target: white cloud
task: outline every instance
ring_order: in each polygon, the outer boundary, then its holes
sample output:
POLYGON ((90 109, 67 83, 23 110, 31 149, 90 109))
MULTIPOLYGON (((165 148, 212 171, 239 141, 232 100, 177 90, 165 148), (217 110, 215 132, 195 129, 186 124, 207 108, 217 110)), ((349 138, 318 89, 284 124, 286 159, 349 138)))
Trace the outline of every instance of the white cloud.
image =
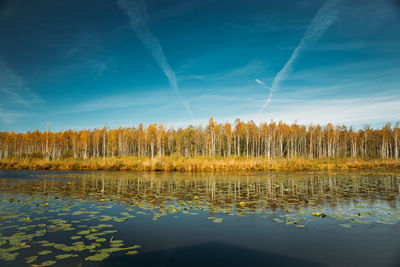
POLYGON ((231 81, 246 80, 250 78, 248 77, 253 77, 266 71, 266 65, 260 60, 252 60, 241 66, 223 71, 215 72, 211 74, 194 74, 190 72, 190 68, 194 65, 193 61, 203 62, 205 58, 197 57, 189 60, 183 65, 178 69, 178 76, 179 80, 187 80, 194 79, 206 81, 211 82, 222 81, 233 82, 231 81))
POLYGON ((229 121, 233 123, 237 117, 245 121, 252 120, 256 122, 268 122, 272 119, 276 121, 282 121, 288 123, 292 123, 295 121, 302 124, 308 124, 312 123, 327 124, 327 123, 353 125, 372 124, 382 124, 388 121, 395 121, 400 120, 400 97, 371 97, 348 99, 314 100, 298 101, 293 99, 278 103, 279 108, 271 106, 271 111, 262 114, 258 113, 238 113, 231 117, 215 118, 219 121, 229 121))
POLYGON ((99 97, 95 98, 91 100, 82 102, 59 110, 58 113, 68 114, 71 113, 92 112, 93 111, 108 110, 123 109, 132 107, 145 106, 153 108, 155 106, 153 105, 162 106, 166 104, 170 104, 171 93, 167 92, 158 92, 153 94, 158 95, 155 98, 154 95, 134 93, 118 94, 114 94, 109 96, 99 97))
POLYGON ((28 88, 23 78, 19 76, 16 72, 7 66, 0 60, 0 120, 6 123, 11 123, 15 121, 21 117, 27 116, 26 112, 20 110, 24 110, 35 107, 33 106, 42 102, 40 97, 28 88))
POLYGON ((338 11, 338 5, 340 2, 340 0, 328 0, 322 7, 318 12, 307 28, 305 32, 303 37, 298 45, 293 52, 291 56, 281 70, 277 74, 274 79, 268 96, 264 104, 260 110, 260 113, 264 111, 271 101, 273 91, 277 90, 286 79, 289 74, 292 70, 293 66, 298 58, 305 48, 311 45, 319 39, 328 29, 336 20, 338 11))
POLYGON ((178 98, 180 98, 183 105, 191 117, 194 122, 195 120, 194 115, 187 100, 181 99, 178 88, 178 84, 174 70, 172 69, 165 56, 160 42, 156 36, 151 32, 148 23, 148 19, 147 8, 143 0, 116 0, 119 6, 128 16, 130 20, 130 25, 136 34, 162 70, 168 79, 171 88, 174 92, 178 98))
POLYGON ((41 98, 31 90, 26 84, 23 78, 19 76, 16 72, 7 66, 0 60, 0 119, 5 123, 10 123, 14 122, 17 118, 22 117, 27 115, 20 110, 24 109, 31 108, 36 104, 38 104, 42 102, 41 98))
POLYGON ((8 67, 0 60, 0 88, 1 104, 6 105, 20 104, 27 105, 35 103, 41 102, 41 99, 33 92, 27 86, 25 82, 15 71, 8 67))
POLYGON ((1 104, 0 106, 0 120, 4 122, 5 123, 12 123, 18 118, 26 116, 25 114, 11 111, 6 110, 1 107, 1 104))

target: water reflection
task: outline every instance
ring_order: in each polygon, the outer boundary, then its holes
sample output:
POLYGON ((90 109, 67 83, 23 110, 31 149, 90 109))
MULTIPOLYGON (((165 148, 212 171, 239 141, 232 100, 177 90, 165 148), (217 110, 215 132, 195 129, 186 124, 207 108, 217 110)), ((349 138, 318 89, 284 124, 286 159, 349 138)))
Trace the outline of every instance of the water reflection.
POLYGON ((239 210, 278 211, 276 210, 299 209, 320 206, 334 208, 346 206, 352 206, 363 203, 368 205, 383 204, 387 205, 392 209, 398 209, 400 189, 400 176, 396 174, 347 173, 337 174, 285 174, 251 175, 229 173, 225 174, 139 173, 109 173, 89 173, 51 174, 47 176, 68 178, 72 179, 59 181, 55 179, 48 180, 45 175, 39 179, 30 179, 16 184, 10 179, 0 180, 0 191, 12 195, 24 194, 49 196, 55 194, 65 197, 104 202, 111 201, 119 201, 147 209, 152 209, 172 204, 182 208, 194 209, 199 208, 211 211, 219 211, 230 212, 239 210))
MULTIPOLYGON (((150 228, 161 236, 164 232, 156 225, 163 225, 167 231, 180 231, 169 223, 172 218, 178 220, 181 226, 186 227, 189 219, 183 216, 199 216, 200 220, 190 221, 188 226, 193 230, 193 225, 201 229, 207 227, 201 219, 213 224, 223 223, 225 229, 240 227, 242 221, 259 229, 245 232, 249 235, 253 235, 253 239, 244 238, 239 241, 253 244, 259 232, 266 231, 263 225, 279 224, 300 231, 309 228, 335 227, 333 231, 357 227, 367 224, 389 232, 398 233, 399 212, 400 176, 396 173, 314 173, 268 174, 234 173, 171 173, 99 172, 77 173, 49 172, 11 172, 8 179, 7 173, 0 173, 0 230, 0 260, 19 263, 39 263, 50 266, 61 259, 67 264, 110 260, 111 254, 115 253, 128 260, 140 250, 138 239, 146 245, 147 252, 156 244, 152 238, 161 244, 164 239, 150 236, 140 237, 142 232, 150 228), (241 218, 255 218, 262 221, 245 221, 241 218), (134 236, 125 239, 135 229, 134 236), (238 218, 234 223, 230 218, 238 218)), ((196 240, 210 242, 212 237, 202 240, 203 234, 198 234, 196 240)), ((287 259, 270 253, 269 259, 287 259)), ((148 260, 151 253, 135 258, 148 260)), ((258 247, 265 247, 265 242, 261 239, 258 247)), ((174 250, 165 249, 169 254, 174 250)), ((227 246, 219 246, 221 251, 227 246)), ((221 239, 227 241, 226 235, 221 239)))

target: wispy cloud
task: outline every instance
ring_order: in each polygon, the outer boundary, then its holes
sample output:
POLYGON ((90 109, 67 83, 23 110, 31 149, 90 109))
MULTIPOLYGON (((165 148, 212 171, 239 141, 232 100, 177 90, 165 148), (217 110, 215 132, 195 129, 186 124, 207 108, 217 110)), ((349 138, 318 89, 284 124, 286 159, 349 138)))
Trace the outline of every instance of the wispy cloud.
MULTIPOLYGON (((181 98, 179 94, 178 85, 175 73, 169 64, 164 54, 163 50, 159 41, 151 32, 148 24, 148 20, 147 9, 145 4, 143 0, 116 0, 121 9, 126 12, 129 17, 131 27, 135 32, 139 38, 143 43, 154 59, 167 77, 169 81, 170 86, 176 95, 181 98)), ((193 114, 188 102, 182 99, 182 102, 187 111, 191 115, 193 121, 195 121, 193 114)))
MULTIPOLYGON (((257 123, 265 122, 269 122, 270 120, 281 121, 288 123, 292 123, 296 121, 302 124, 320 124, 324 125, 328 123, 332 123, 338 125, 351 125, 358 127, 367 124, 374 126, 379 127, 388 121, 394 122, 399 120, 400 112, 400 98, 396 98, 385 96, 378 96, 342 99, 312 100, 301 101, 294 99, 289 99, 279 102, 279 108, 274 109, 266 113, 238 112, 229 116, 215 116, 216 121, 223 122, 227 121, 233 123, 237 117, 245 121, 252 120, 257 123)), ((202 117, 197 120, 203 125, 207 125, 207 118, 202 117)), ((185 124, 177 122, 176 125, 185 126, 185 124)))
POLYGON ((7 66, 0 60, 0 120, 6 123, 13 123, 16 119, 27 115, 21 110, 31 108, 36 105, 42 102, 41 98, 31 90, 26 84, 23 78, 22 78, 12 69, 7 66))
POLYGON ((146 107, 151 106, 153 111, 155 105, 160 108, 166 104, 171 102, 169 99, 169 94, 162 92, 157 92, 156 97, 146 94, 128 93, 130 94, 114 94, 109 96, 99 97, 90 100, 75 104, 64 109, 59 109, 58 113, 77 113, 99 111, 104 110, 108 110, 125 109, 133 107, 146 107))
MULTIPOLYGON (((299 70, 290 77, 291 81, 297 81, 284 87, 286 92, 297 92, 299 89, 299 84, 305 85, 309 88, 317 89, 328 95, 333 94, 342 94, 346 95, 353 94, 365 94, 370 92, 375 93, 377 87, 384 92, 399 88, 400 80, 400 68, 397 60, 379 59, 372 59, 347 62, 343 64, 330 65, 326 66, 314 66, 310 68, 299 70)), ((300 87, 301 91, 305 89, 300 87)))
POLYGON ((34 104, 42 102, 41 101, 40 97, 30 90, 23 79, 12 69, 7 66, 0 60, 0 95, 1 97, 0 104, 9 106, 16 105, 27 105, 34 104))
POLYGON ((272 97, 272 93, 278 89, 282 83, 287 77, 292 70, 292 68, 297 59, 305 48, 306 48, 318 40, 328 29, 332 24, 336 21, 338 12, 338 5, 342 0, 328 0, 322 7, 318 12, 307 28, 305 33, 302 39, 298 45, 293 52, 291 56, 282 69, 278 73, 275 77, 272 84, 268 97, 259 112, 263 112, 270 102, 272 97))
MULTIPOLYGON (((269 90, 270 91, 270 95, 272 96, 273 90, 273 88, 268 86, 262 81, 256 78, 255 81, 264 88, 269 90)), ((264 105, 268 106, 271 100, 270 96, 267 100, 266 104, 264 105)))
POLYGON ((179 68, 177 72, 179 80, 191 80, 193 79, 206 81, 210 82, 225 81, 242 81, 247 80, 255 75, 260 74, 264 72, 266 68, 265 64, 259 60, 252 60, 240 66, 227 69, 223 71, 219 71, 211 73, 199 73, 193 74, 190 70, 195 61, 199 62, 205 61, 206 59, 198 57, 189 60, 179 68))
POLYGON ((4 122, 5 123, 12 123, 18 118, 26 116, 25 114, 12 111, 7 110, 2 108, 1 104, 0 106, 0 120, 4 122))
POLYGON ((336 42, 324 43, 309 48, 310 50, 329 51, 355 51, 359 52, 372 51, 370 50, 389 53, 393 54, 394 53, 399 53, 400 41, 394 40, 382 40, 370 41, 366 42, 361 40, 356 40, 352 41, 346 41, 336 42))
POLYGON ((400 100, 394 99, 390 97, 374 98, 367 97, 363 98, 339 99, 309 101, 303 102, 291 103, 287 105, 285 111, 278 111, 265 114, 268 118, 274 118, 277 120, 282 120, 288 122, 293 122, 296 120, 302 123, 320 123, 324 124, 328 122, 338 124, 350 124, 357 125, 383 123, 390 120, 398 120, 398 116, 400 113, 400 100))
MULTIPOLYGON (((20 35, 21 42, 29 43, 29 50, 34 51, 33 56, 26 60, 26 69, 31 69, 30 73, 31 77, 40 77, 40 81, 48 81, 59 80, 65 77, 69 78, 77 73, 89 73, 89 79, 97 80, 104 77, 106 73, 115 72, 114 51, 109 50, 105 42, 104 32, 99 31, 97 23, 92 18, 76 16, 62 16, 51 17, 50 24, 48 16, 42 16, 36 15, 34 24, 25 26, 27 27, 20 30, 24 33, 20 35), (42 60, 40 55, 46 55, 42 60)), ((57 5, 57 10, 62 6, 69 6, 69 3, 53 3, 48 7, 52 9, 57 5)), ((39 9, 39 13, 44 11, 39 9)), ((12 25, 10 20, 9 24, 12 25)))
POLYGON ((284 21, 279 21, 279 23, 270 21, 265 21, 265 14, 259 17, 255 16, 250 18, 245 18, 251 23, 249 24, 245 23, 241 23, 227 22, 219 26, 226 31, 233 31, 233 32, 247 35, 262 34, 273 32, 284 31, 293 31, 304 30, 305 26, 302 25, 303 21, 298 20, 294 19, 287 19, 284 21))

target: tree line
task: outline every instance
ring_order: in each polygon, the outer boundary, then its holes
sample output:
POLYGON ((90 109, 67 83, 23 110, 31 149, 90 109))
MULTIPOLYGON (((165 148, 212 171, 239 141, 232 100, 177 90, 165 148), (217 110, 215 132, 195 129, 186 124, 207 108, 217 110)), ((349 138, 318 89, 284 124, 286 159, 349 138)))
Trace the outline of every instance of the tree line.
POLYGON ((48 130, 19 133, 5 131, 0 133, 0 158, 47 158, 51 159, 72 158, 93 158, 110 157, 145 156, 153 158, 156 156, 177 155, 188 157, 206 156, 213 157, 235 157, 298 158, 335 158, 356 157, 368 159, 399 159, 399 137, 400 133, 399 122, 394 125, 388 123, 380 129, 374 129, 368 126, 358 130, 342 125, 335 126, 330 123, 326 125, 303 125, 295 123, 289 124, 281 122, 273 122, 256 124, 252 121, 244 122, 237 118, 234 124, 227 123, 219 123, 210 118, 208 126, 189 126, 185 128, 167 128, 165 124, 151 124, 146 127, 141 124, 136 126, 113 129, 106 128, 89 130, 54 132, 48 130))

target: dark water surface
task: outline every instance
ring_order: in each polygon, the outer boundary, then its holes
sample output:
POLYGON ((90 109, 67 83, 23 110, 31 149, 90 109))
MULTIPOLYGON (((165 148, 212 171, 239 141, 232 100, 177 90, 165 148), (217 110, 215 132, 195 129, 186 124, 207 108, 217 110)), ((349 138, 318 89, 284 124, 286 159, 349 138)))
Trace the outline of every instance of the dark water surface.
POLYGON ((243 266, 400 266, 400 174, 379 172, 262 174, 258 173, 197 173, 87 172, 0 171, 0 266, 243 266))

